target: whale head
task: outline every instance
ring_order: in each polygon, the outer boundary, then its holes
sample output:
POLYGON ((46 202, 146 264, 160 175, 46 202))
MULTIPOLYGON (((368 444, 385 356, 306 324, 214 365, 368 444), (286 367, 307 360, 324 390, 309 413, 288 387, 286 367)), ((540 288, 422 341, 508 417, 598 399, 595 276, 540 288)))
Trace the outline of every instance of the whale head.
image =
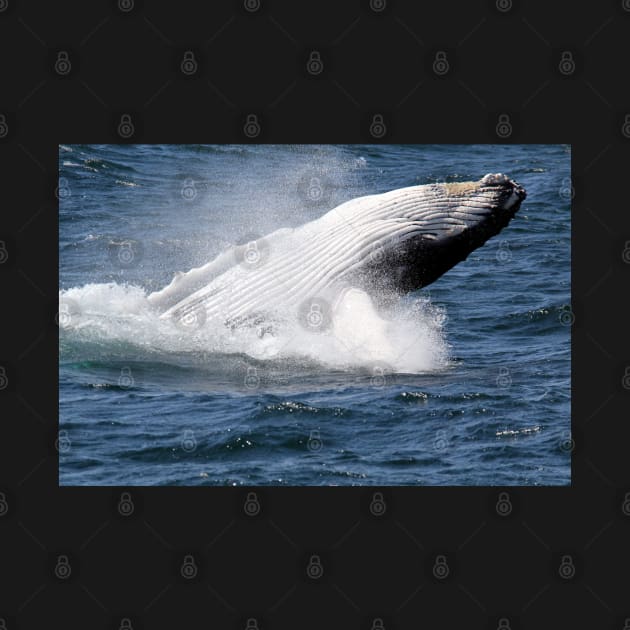
POLYGON ((525 189, 504 174, 487 174, 476 182, 443 183, 408 188, 404 200, 398 203, 405 211, 396 219, 405 225, 405 229, 397 232, 395 236, 385 234, 379 243, 387 271, 379 274, 374 264, 370 271, 385 281, 380 284, 395 288, 397 292, 407 292, 417 290, 433 282, 504 228, 516 214, 526 196, 525 189))

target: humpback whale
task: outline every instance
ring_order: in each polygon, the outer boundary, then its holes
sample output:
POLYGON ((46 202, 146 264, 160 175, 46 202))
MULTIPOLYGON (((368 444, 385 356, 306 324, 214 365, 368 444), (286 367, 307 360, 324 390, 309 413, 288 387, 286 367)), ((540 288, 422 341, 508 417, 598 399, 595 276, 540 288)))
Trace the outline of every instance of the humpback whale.
POLYGON ((198 327, 210 319, 217 319, 230 326, 270 312, 294 313, 308 322, 328 319, 340 295, 349 288, 365 292, 375 299, 387 300, 429 285, 508 225, 526 196, 526 190, 506 175, 489 173, 476 182, 436 183, 408 187, 353 199, 334 208, 319 218, 296 228, 284 228, 229 249, 207 264, 184 273, 177 273, 170 284, 148 297, 149 303, 159 311, 162 318, 170 318, 177 324, 198 327))

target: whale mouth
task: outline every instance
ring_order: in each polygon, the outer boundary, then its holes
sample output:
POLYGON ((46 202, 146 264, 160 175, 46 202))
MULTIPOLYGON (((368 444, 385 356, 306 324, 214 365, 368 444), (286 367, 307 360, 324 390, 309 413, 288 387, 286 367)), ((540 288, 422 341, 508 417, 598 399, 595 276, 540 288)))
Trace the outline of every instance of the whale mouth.
POLYGON ((501 201, 499 205, 499 209, 506 210, 514 209, 514 214, 518 209, 520 204, 527 196, 526 190, 519 184, 502 173, 497 173, 493 174, 489 173, 480 180, 480 187, 486 189, 496 187, 501 190, 501 201))
POLYGON ((470 233, 480 230, 497 232, 508 224, 518 211, 521 203, 528 196, 525 190, 520 184, 501 173, 489 173, 476 182, 446 183, 443 189, 448 199, 448 207, 443 211, 434 213, 431 217, 423 218, 419 221, 425 239, 432 240, 448 240, 470 231, 470 233))

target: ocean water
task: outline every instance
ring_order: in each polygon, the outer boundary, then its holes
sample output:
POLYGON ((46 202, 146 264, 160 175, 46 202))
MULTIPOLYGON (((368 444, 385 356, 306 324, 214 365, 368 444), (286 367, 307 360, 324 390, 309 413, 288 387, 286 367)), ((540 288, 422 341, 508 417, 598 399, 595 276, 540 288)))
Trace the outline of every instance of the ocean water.
POLYGON ((558 145, 506 145, 182 146, 72 145, 59 148, 60 355, 59 359, 60 485, 570 485, 570 272, 571 250, 570 147, 558 145), (490 172, 504 172, 524 186, 529 195, 508 227, 427 288, 405 297, 384 318, 360 295, 336 331, 315 334, 293 323, 268 331, 255 326, 232 329, 212 324, 192 332, 159 319, 145 297, 169 283, 174 273, 202 265, 230 247, 281 228, 298 226, 357 196, 430 182, 475 180, 490 172))

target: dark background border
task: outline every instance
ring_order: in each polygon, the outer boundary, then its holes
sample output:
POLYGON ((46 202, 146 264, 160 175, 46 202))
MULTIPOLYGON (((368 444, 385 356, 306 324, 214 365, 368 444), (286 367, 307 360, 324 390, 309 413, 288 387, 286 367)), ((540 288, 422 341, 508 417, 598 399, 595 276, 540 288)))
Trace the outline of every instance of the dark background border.
POLYGON ((402 628, 409 627, 540 628, 585 626, 622 629, 630 613, 627 572, 630 561, 630 485, 628 413, 630 362, 627 287, 630 270, 630 220, 626 188, 630 163, 630 1, 622 0, 589 4, 514 0, 418 3, 387 0, 352 2, 272 0, 204 3, 139 0, 36 2, 0 0, 0 242, 1 321, 0 383, 0 627, 179 628, 402 628), (57 362, 57 144, 99 142, 374 142, 370 129, 376 114, 386 127, 380 142, 502 142, 571 143, 573 168, 572 263, 573 432, 565 447, 573 449, 573 488, 508 489, 510 510, 497 510, 500 488, 383 488, 384 513, 370 511, 374 489, 256 488, 257 515, 246 515, 247 488, 130 489, 132 510, 119 509, 122 489, 58 489, 57 362), (260 128, 256 138, 247 137, 243 127, 253 113, 260 128), (194 74, 185 74, 180 63, 193 52, 194 74), (506 115, 511 127, 507 137, 496 129, 506 115), (181 571, 186 556, 193 556, 195 572, 181 571), (133 127, 119 130, 123 114, 133 127))

